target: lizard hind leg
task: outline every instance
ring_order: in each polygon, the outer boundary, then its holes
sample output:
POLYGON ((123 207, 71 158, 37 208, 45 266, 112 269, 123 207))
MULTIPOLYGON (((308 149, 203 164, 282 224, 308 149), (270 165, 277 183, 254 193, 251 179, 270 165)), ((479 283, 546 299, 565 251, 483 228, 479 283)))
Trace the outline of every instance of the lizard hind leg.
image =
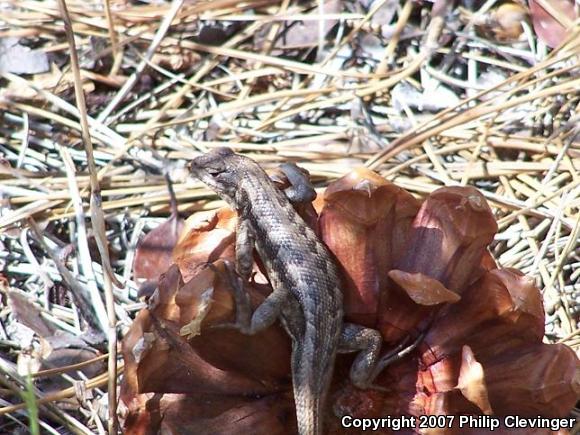
POLYGON ((284 189, 285 195, 292 204, 306 204, 311 202, 317 197, 316 192, 310 180, 308 171, 299 167, 293 163, 284 163, 279 166, 279 170, 284 174, 290 185, 284 189))
POLYGON ((419 344, 423 337, 423 333, 410 345, 405 347, 408 341, 408 337, 398 347, 381 357, 382 337, 379 331, 354 324, 345 323, 340 338, 338 353, 344 353, 359 352, 351 366, 350 375, 351 382, 358 388, 365 389, 387 390, 388 389, 372 384, 381 371, 389 365, 408 354, 419 344))

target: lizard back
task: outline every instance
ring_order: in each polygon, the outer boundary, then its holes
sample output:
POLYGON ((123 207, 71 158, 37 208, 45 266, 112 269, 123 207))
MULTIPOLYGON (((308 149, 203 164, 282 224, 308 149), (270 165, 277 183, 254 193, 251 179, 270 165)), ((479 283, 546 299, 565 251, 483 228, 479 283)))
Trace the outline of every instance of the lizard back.
POLYGON ((192 171, 215 191, 238 212, 239 218, 247 222, 255 238, 255 245, 274 289, 282 288, 288 291, 300 306, 304 325, 299 331, 293 331, 292 375, 299 431, 300 435, 321 433, 323 408, 331 378, 342 325, 342 293, 340 289, 337 268, 327 248, 294 209, 284 194, 276 187, 262 168, 254 160, 235 154, 230 149, 219 149, 196 159, 192 162, 192 171))

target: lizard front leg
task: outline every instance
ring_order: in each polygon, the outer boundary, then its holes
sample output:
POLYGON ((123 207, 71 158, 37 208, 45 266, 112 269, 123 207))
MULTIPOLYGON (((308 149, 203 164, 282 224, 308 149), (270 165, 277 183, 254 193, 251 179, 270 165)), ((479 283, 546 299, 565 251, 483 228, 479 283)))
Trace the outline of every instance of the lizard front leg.
POLYGON ((383 356, 379 358, 382 345, 382 337, 379 331, 354 324, 345 323, 343 327, 338 348, 338 353, 344 353, 359 352, 351 367, 350 374, 350 378, 353 384, 359 388, 364 389, 372 388, 375 389, 381 389, 383 388, 371 385, 380 372, 390 364, 403 357, 415 349, 422 339, 424 334, 422 334, 412 343, 405 347, 408 341, 407 339, 394 349, 383 356))
POLYGON ((228 279, 233 290, 236 307, 236 320, 235 324, 218 325, 222 327, 235 327, 245 334, 252 335, 272 325, 281 315, 283 309, 291 297, 290 292, 282 286, 274 286, 272 293, 252 312, 251 303, 245 285, 249 280, 253 265, 253 254, 255 237, 248 222, 240 217, 236 234, 236 271, 234 271, 230 264, 226 264, 226 269, 228 273, 228 279))

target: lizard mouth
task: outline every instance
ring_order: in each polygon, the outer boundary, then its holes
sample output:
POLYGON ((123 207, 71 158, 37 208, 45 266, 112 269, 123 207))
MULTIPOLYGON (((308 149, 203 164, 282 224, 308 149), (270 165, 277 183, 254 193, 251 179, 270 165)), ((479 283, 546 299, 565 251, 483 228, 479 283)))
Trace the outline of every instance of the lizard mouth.
POLYGON ((188 168, 190 173, 193 177, 198 179, 206 183, 214 178, 213 177, 219 174, 219 172, 207 164, 209 163, 206 155, 202 155, 194 159, 188 164, 188 168))
POLYGON ((200 168, 196 165, 194 161, 192 161, 187 165, 187 169, 189 170, 190 175, 194 177, 195 178, 200 179, 200 168))

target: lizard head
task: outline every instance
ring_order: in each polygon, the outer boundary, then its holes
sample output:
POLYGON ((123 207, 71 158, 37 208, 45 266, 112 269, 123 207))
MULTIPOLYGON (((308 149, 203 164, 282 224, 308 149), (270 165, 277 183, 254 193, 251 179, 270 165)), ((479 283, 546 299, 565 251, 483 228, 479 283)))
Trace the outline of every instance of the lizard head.
POLYGON ((189 166, 192 176, 200 180, 230 204, 234 203, 239 182, 238 172, 245 157, 236 154, 229 148, 221 147, 223 148, 216 148, 207 153, 192 160, 189 166))

